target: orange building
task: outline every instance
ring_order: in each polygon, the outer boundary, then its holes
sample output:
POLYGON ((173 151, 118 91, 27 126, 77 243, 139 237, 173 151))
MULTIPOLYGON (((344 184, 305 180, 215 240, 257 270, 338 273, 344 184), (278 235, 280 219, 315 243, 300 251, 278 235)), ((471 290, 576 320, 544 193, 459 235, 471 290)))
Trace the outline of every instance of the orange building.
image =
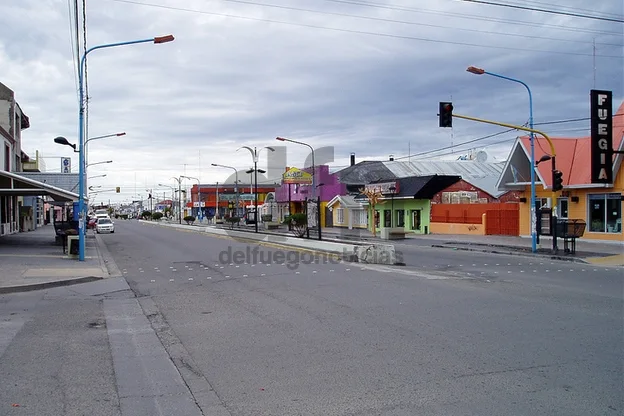
MULTIPOLYGON (((586 230, 582 238, 594 240, 624 242, 624 235, 622 229, 622 202, 624 198, 624 173, 622 167, 624 154, 613 155, 613 183, 607 184, 591 183, 591 137, 581 138, 552 138, 556 153, 556 168, 563 173, 563 191, 556 193, 556 203, 553 199, 551 161, 538 164, 536 171, 536 195, 538 208, 543 207, 554 208, 559 219, 579 219, 586 221, 586 230)), ((530 137, 519 137, 513 147, 498 184, 500 190, 515 190, 521 193, 519 230, 522 236, 531 236, 530 211, 530 137)), ((622 104, 613 118, 613 150, 624 151, 624 104, 622 104)), ((542 138, 535 138, 535 161, 551 150, 548 142, 542 138)))

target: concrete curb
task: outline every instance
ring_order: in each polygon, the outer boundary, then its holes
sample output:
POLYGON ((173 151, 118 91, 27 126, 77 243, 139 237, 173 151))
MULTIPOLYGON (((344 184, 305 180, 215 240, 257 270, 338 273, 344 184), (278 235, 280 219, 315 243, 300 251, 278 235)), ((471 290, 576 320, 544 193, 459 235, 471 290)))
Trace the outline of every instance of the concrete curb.
POLYGON ((526 253, 510 251, 505 251, 493 249, 480 249, 474 248, 460 247, 449 245, 444 245, 434 244, 430 247, 458 250, 496 254, 517 256, 526 257, 539 257, 552 260, 557 260, 566 261, 583 264, 591 264, 591 263, 583 259, 578 258, 566 257, 554 255, 542 254, 526 253))
POLYGON ((98 252, 103 271, 111 277, 122 277, 122 274, 112 256, 101 236, 96 233, 95 236, 97 244, 98 252))
POLYGON ((295 250, 304 250, 309 252, 335 256, 344 261, 368 264, 380 264, 396 266, 404 266, 405 262, 397 261, 394 244, 378 244, 351 242, 338 242, 322 240, 311 240, 271 233, 256 233, 218 228, 208 226, 198 227, 193 225, 156 223, 149 221, 139 221, 144 223, 169 227, 194 232, 202 232, 221 237, 235 239, 239 241, 295 250))
POLYGON ((5 294, 25 292, 73 285, 92 282, 104 279, 104 277, 90 276, 85 277, 80 277, 48 282, 23 285, 10 286, 6 287, 0 287, 0 294, 5 294))

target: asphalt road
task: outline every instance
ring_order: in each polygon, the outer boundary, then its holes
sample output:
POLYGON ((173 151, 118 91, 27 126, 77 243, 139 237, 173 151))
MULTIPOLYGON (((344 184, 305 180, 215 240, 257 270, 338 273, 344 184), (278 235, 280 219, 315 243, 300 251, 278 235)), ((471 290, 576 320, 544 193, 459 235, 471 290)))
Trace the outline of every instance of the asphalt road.
POLYGON ((279 265, 279 250, 196 233, 129 221, 117 221, 115 234, 101 236, 138 299, 153 302, 149 321, 161 323, 169 349, 181 348, 190 355, 182 365, 217 395, 211 405, 233 415, 606 415, 623 413, 622 318, 623 277, 621 269, 592 267, 572 263, 421 247, 404 248, 408 267, 389 267, 330 262, 298 262, 294 254, 280 253, 293 262, 279 265), (253 247, 259 247, 254 261, 253 247))

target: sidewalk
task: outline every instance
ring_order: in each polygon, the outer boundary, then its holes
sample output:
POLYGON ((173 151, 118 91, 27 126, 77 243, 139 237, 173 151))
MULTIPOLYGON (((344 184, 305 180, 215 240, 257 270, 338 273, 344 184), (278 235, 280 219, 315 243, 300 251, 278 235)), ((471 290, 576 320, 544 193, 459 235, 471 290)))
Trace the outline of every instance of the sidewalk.
POLYGON ((20 292, 81 283, 102 279, 109 276, 107 268, 97 243, 97 238, 92 232, 88 232, 86 239, 85 261, 80 262, 75 255, 71 257, 63 253, 62 246, 55 243, 55 232, 52 225, 47 225, 30 232, 26 232, 0 237, 0 293, 20 292))

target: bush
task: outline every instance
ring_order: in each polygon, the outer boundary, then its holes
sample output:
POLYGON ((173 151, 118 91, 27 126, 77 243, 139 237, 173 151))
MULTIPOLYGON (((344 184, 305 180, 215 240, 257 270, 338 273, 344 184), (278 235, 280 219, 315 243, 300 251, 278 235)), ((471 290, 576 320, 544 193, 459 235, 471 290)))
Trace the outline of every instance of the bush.
POLYGON ((141 213, 141 217, 144 219, 148 219, 151 218, 152 214, 150 211, 144 211, 141 213))
POLYGON ((304 213, 296 213, 298 214, 293 214, 284 218, 284 224, 288 225, 294 235, 298 237, 302 237, 306 234, 307 228, 307 215, 304 213))
POLYGON ((188 225, 192 225, 195 221, 197 219, 193 216, 189 215, 190 216, 186 216, 182 219, 187 222, 188 225))
POLYGON ((239 224, 241 219, 238 217, 232 216, 234 217, 226 217, 226 223, 227 221, 230 225, 230 228, 233 228, 234 224, 239 224))
POLYGON ((261 218, 262 222, 271 222, 273 218, 272 214, 263 214, 265 215, 261 215, 261 218))
POLYGON ((152 216, 153 221, 154 220, 158 220, 162 218, 163 217, 163 213, 159 212, 155 212, 152 216))

